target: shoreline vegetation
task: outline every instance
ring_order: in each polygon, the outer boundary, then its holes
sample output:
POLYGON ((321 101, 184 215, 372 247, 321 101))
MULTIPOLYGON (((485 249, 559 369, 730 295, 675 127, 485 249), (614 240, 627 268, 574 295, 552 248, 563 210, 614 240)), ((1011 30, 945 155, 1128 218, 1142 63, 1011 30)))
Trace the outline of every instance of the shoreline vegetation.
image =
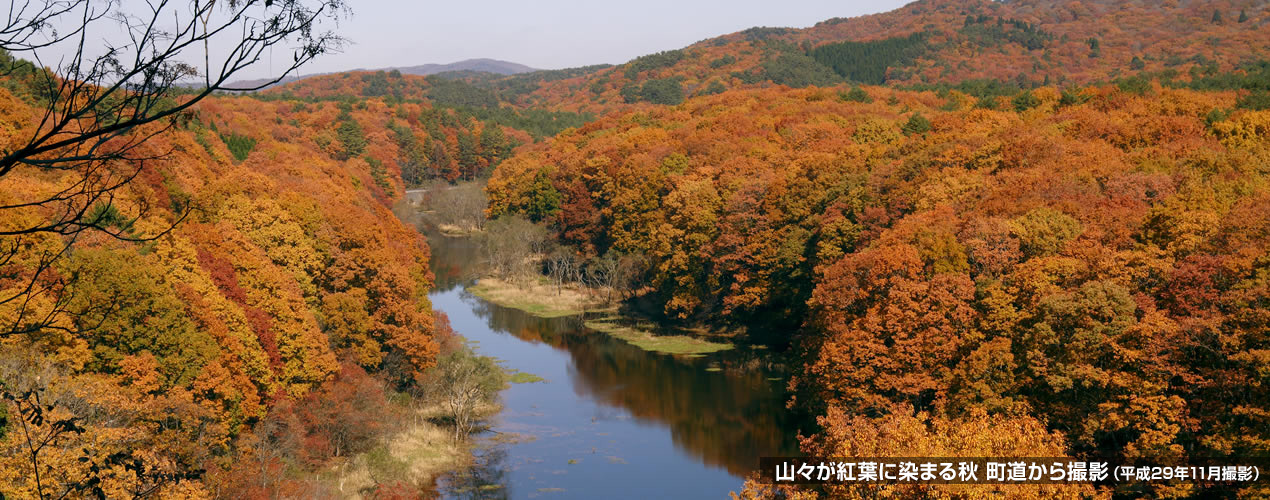
MULTIPOLYGON (((426 406, 414 409, 411 416, 413 421, 400 431, 384 436, 375 447, 325 471, 319 477, 323 480, 334 484, 338 492, 346 498, 364 498, 367 492, 379 492, 379 488, 392 488, 404 483, 418 487, 435 484, 445 474, 458 473, 474 464, 477 441, 470 438, 455 440, 453 430, 438 423, 448 418, 447 412, 442 403, 434 401, 426 406)), ((497 403, 484 403, 476 406, 474 413, 476 420, 483 421, 498 414, 503 407, 497 403)))
POLYGON ((411 204, 420 215, 428 218, 442 235, 450 237, 469 237, 483 233, 486 224, 485 213, 488 204, 484 194, 485 184, 483 180, 457 182, 452 185, 444 181, 438 181, 424 187, 418 202, 412 201, 411 204))
POLYGON ((506 307, 520 310, 537 317, 551 318, 580 315, 590 312, 615 311, 614 307, 604 304, 596 291, 574 284, 556 286, 544 278, 532 279, 502 279, 491 277, 485 277, 478 280, 476 284, 466 287, 469 292, 487 301, 506 307))
POLYGON ((499 365, 497 359, 476 353, 469 342, 453 331, 444 315, 438 315, 437 331, 442 335, 442 355, 415 389, 388 394, 384 415, 399 423, 381 431, 363 450, 331 465, 308 473, 308 480, 323 485, 324 490, 345 498, 367 498, 394 497, 398 494, 412 495, 425 490, 435 490, 439 479, 448 475, 461 475, 477 463, 476 450, 483 444, 473 436, 489 429, 489 420, 501 412, 500 392, 515 383, 543 380, 529 374, 514 373, 499 365))
MULTIPOLYGON (((434 224, 445 236, 468 236, 476 242, 482 263, 481 276, 467 291, 486 301, 542 318, 582 316, 586 327, 612 336, 647 351, 680 356, 700 357, 706 354, 736 348, 730 341, 736 332, 713 332, 702 329, 675 328, 671 331, 640 315, 621 312, 618 304, 647 292, 636 285, 636 271, 643 260, 642 256, 609 252, 603 255, 585 258, 553 241, 547 228, 524 217, 505 216, 482 223, 479 231, 464 231, 477 225, 461 226, 444 221, 461 218, 437 219, 434 224)), ((473 186, 435 191, 446 196, 448 205, 457 206, 485 207, 486 203, 459 200, 485 195, 473 186)), ((423 207, 433 208, 420 213, 433 213, 446 207, 436 197, 425 200, 423 207)))
MULTIPOLYGON (((449 237, 470 237, 481 232, 480 230, 472 227, 465 227, 452 224, 437 224, 436 226, 438 231, 443 235, 449 237)), ((424 214, 430 214, 433 212, 420 212, 424 214)))
POLYGON ((690 357, 699 357, 711 353, 734 349, 736 345, 727 341, 712 340, 706 337, 727 337, 723 335, 702 335, 698 332, 689 331, 676 335, 663 335, 654 332, 659 329, 650 321, 619 313, 617 307, 606 303, 601 297, 606 295, 605 291, 574 284, 556 286, 546 278, 509 280, 486 277, 466 289, 482 299, 501 306, 516 309, 537 317, 550 318, 573 316, 584 316, 589 313, 602 313, 597 317, 584 320, 585 327, 617 338, 646 351, 690 357))

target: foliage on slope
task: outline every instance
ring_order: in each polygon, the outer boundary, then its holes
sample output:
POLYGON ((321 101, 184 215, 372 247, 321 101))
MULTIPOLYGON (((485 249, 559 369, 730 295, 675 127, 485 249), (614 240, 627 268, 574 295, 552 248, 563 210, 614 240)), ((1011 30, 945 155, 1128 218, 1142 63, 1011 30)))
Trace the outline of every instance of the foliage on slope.
POLYGON ((549 107, 553 110, 603 112, 624 108, 629 101, 654 101, 629 93, 651 81, 675 80, 685 96, 716 93, 725 89, 762 87, 775 84, 799 87, 850 82, 879 85, 953 85, 972 80, 990 80, 1024 88, 1048 84, 1088 84, 1138 75, 1166 74, 1170 79, 1185 80, 1234 69, 1270 54, 1270 41, 1262 34, 1270 23, 1270 9, 1265 2, 1246 0, 1194 2, 1149 2, 1137 0, 1096 0, 1069 2, 1050 0, 988 1, 921 0, 887 13, 828 20, 806 29, 756 28, 702 41, 685 48, 643 56, 618 66, 538 83, 537 90, 503 95, 511 103, 549 107))
POLYGON ((1270 232, 1270 113, 1236 108, 1237 92, 1200 92, 1147 86, 1144 93, 1112 87, 1034 90, 1025 98, 972 107, 968 95, 870 88, 849 92, 839 89, 733 91, 665 107, 613 114, 500 164, 489 184, 491 214, 520 213, 553 223, 560 239, 589 254, 642 253, 652 296, 668 317, 771 324, 806 356, 803 373, 793 385, 799 404, 819 414, 824 433, 804 444, 807 452, 854 454, 831 438, 858 418, 877 419, 876 426, 923 425, 932 433, 979 425, 975 411, 1011 420, 993 428, 1009 435, 1008 426, 1035 429, 1035 418, 1062 435, 1058 443, 1029 429, 1036 441, 1011 448, 984 448, 1001 454, 1053 446, 1073 452, 1160 458, 1266 455, 1269 395, 1265 390, 1270 232))
MULTIPOLYGON (((3 403, 13 417, 0 423, 0 483, 11 497, 37 497, 27 434, 58 436, 38 452, 44 493, 99 485, 110 497, 134 495, 154 487, 162 496, 311 495, 289 475, 364 450, 392 412, 385 391, 411 387, 434 362, 439 349, 429 300, 428 247, 417 232, 396 221, 388 206, 401 192, 398 130, 415 136, 419 106, 402 105, 403 119, 378 100, 354 107, 226 97, 208 99, 174 128, 144 143, 145 152, 154 157, 133 182, 93 210, 138 238, 162 234, 157 240, 132 242, 87 232, 51 272, 71 283, 67 288, 43 287, 0 306, 0 321, 22 323, 16 304, 27 303, 27 315, 54 315, 48 329, 0 339, 0 383, 12 395, 38 391, 41 403, 53 406, 45 419, 17 418, 23 399, 3 403), (146 218, 134 218, 142 204, 151 207, 146 218), (162 233, 188 211, 189 216, 168 233, 162 233)), ((7 258, 0 260, 0 288, 6 297, 23 285, 42 252, 58 251, 65 241, 48 233, 4 241, 7 258)), ((76 181, 72 176, 26 169, 7 174, 0 184, 0 205, 61 189, 76 181)), ((38 118, 37 112, 7 90, 0 90, 0 143, 25 140, 38 118)), ((45 217, 33 209, 6 208, 2 226, 45 217)))
MULTIPOLYGON (((592 117, 586 114, 552 111, 533 105, 512 105, 513 96, 523 80, 540 72, 491 80, 492 75, 466 76, 462 74, 421 76, 379 71, 373 72, 355 71, 308 78, 258 94, 258 98, 292 100, 306 102, 332 101, 355 102, 367 99, 380 99, 390 104, 411 103, 432 108, 435 115, 446 121, 443 128, 493 128, 500 127, 521 143, 552 136, 564 129, 580 125, 592 117), (497 86, 491 86, 490 81, 498 81, 497 86)), ((529 82, 545 81, 536 79, 529 82)))

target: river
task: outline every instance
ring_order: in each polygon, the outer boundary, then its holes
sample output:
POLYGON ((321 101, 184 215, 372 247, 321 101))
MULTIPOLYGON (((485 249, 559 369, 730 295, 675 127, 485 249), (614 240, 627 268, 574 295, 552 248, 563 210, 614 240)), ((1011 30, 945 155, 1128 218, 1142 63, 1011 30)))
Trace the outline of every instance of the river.
POLYGON ((444 498, 726 498, 729 492, 739 490, 747 474, 757 466, 759 457, 796 454, 796 433, 785 409, 784 377, 766 370, 763 353, 740 348, 692 358, 649 352, 583 326, 581 317, 545 319, 483 301, 465 290, 472 282, 475 247, 469 239, 445 237, 420 224, 431 247, 436 286, 430 297, 434 308, 447 314, 454 329, 470 341, 479 353, 497 358, 504 367, 543 377, 543 382, 513 384, 501 393, 502 411, 491 423, 491 429, 478 436, 477 466, 441 479, 440 490, 444 498))

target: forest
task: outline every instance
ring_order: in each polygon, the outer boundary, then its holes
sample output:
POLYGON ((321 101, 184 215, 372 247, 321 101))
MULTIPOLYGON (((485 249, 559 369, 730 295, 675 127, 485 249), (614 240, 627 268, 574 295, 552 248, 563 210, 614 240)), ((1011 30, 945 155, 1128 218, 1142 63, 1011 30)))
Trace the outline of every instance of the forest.
MULTIPOLYGON (((287 468, 312 468, 366 447, 391 394, 415 387, 436 360, 443 335, 424 294, 431 287, 427 245, 417 233, 397 222, 385 204, 401 186, 395 159, 382 156, 397 140, 384 120, 374 124, 367 116, 393 116, 384 108, 339 111, 335 102, 304 108, 286 102, 212 97, 178 126, 144 143, 152 151, 171 150, 162 160, 146 165, 125 191, 91 208, 127 233, 152 234, 179 220, 172 230, 157 239, 136 242, 89 234, 52 269, 60 283, 39 283, 20 311, 11 300, 0 311, 6 325, 35 317, 47 323, 34 335, 5 335, 1 378, 14 406, 3 434, 7 451, 26 443, 14 420, 26 404, 51 405, 33 431, 64 435, 39 456, 49 494, 99 476, 108 496, 132 496, 129 478, 169 496, 235 496, 258 489, 303 494, 303 485, 287 485, 287 468), (145 470, 130 470, 117 454, 148 461, 145 470), (195 472, 198 480, 173 482, 170 474, 195 472), (339 131, 314 137, 312 130, 339 131)), ((17 292, 42 254, 58 251, 59 236, 6 241, 3 281, 5 298, 17 292)), ((0 481, 14 498, 37 497, 27 456, 6 451, 0 462, 0 481)), ((21 140, 38 115, 20 92, 0 91, 7 124, 5 141, 21 140)), ((12 203, 18 193, 48 193, 63 188, 66 178, 20 174, 3 178, 5 204, 12 203)), ((40 216, 37 211, 9 209, 2 222, 9 230, 40 216)))
MULTIPOLYGON (((428 297, 436 288, 429 242, 395 212, 411 190, 424 190, 443 231, 472 237, 488 276, 602 293, 606 310, 757 351, 789 377, 779 380, 803 455, 829 457, 1105 457, 1175 463, 1214 457, 1270 457, 1270 36, 1270 5, 1260 1, 1150 2, 1127 0, 920 1, 888 13, 825 21, 807 29, 755 28, 625 62, 507 76, 469 72, 420 77, 393 71, 347 71, 249 91, 80 85, 7 49, 0 56, 0 390, 0 498, 120 497, 155 498, 432 497, 440 475, 458 468, 507 380, 493 359, 476 354, 428 297), (67 122, 112 131, 101 141, 23 152, 50 127, 47 109, 83 112, 67 122), (396 437, 461 458, 417 472, 389 445, 396 437), (49 93, 55 88, 113 96, 90 102, 49 93), (111 129, 141 110, 166 119, 111 129)), ((1000 494, 1022 498, 1259 498, 1270 493, 1263 482, 1233 488, 1189 482, 1021 487, 898 485, 774 486, 753 474, 734 498, 967 498, 1000 494)), ((619 366, 653 366, 626 354, 590 347, 621 363, 579 357, 574 363, 602 387, 672 386, 692 371, 683 367, 628 381, 619 366)), ((602 397, 657 407, 680 429, 701 429, 678 393, 649 404, 640 392, 610 392, 602 397)), ((711 442, 708 461, 723 463, 729 450, 711 442)), ((780 442, 747 427, 738 440, 780 442)))
MULTIPOLYGON (((1264 391, 1270 234, 1268 112, 1238 107, 1242 97, 1231 91, 1202 92, 1151 85, 1141 94, 1114 86, 1029 90, 1027 97, 984 107, 960 92, 916 92, 865 86, 855 100, 831 89, 775 89, 728 93, 688 101, 684 106, 612 114, 501 163, 489 183, 490 215, 513 213, 550 221, 560 240, 589 255, 639 254, 647 264, 638 280, 665 320, 748 326, 755 339, 789 345, 804 365, 789 386, 796 403, 816 415, 820 431, 805 438, 802 449, 814 456, 999 456, 1046 448, 1087 455, 1167 459, 1216 456, 1265 456, 1267 395, 1264 391), (968 426, 979 426, 983 442, 961 442, 968 426), (883 432, 904 432, 905 440, 875 439, 883 432), (1029 442, 995 440, 1023 432, 1029 442)), ((1151 495, 1196 494, 1183 488, 1151 495)))
POLYGON ((432 286, 428 245, 415 229, 399 221, 390 209, 406 187, 435 179, 455 180, 485 175, 520 142, 532 142, 531 134, 421 101, 394 97, 410 88, 398 74, 357 78, 367 94, 335 99, 219 93, 168 119, 128 127, 104 142, 50 149, 51 161, 13 161, 24 142, 50 130, 48 109, 79 105, 73 95, 111 97, 62 129, 92 130, 194 98, 197 89, 124 90, 77 86, 4 51, 0 96, 5 163, 0 191, 0 498, 243 498, 405 494, 426 490, 439 473, 460 463, 474 414, 501 388, 502 372, 466 348, 426 297, 432 286), (407 431, 424 433, 416 447, 454 455, 441 469, 404 474, 383 438, 407 431), (332 466, 344 471, 334 477, 323 472, 332 466))

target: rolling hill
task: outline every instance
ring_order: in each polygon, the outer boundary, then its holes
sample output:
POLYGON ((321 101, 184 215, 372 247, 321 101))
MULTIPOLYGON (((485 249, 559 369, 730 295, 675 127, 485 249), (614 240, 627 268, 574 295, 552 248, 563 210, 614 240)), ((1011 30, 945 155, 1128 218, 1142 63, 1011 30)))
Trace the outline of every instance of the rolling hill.
POLYGON ((845 83, 910 86, 948 86, 987 80, 1019 89, 1045 84, 1082 85, 1138 75, 1186 81, 1236 69, 1256 61, 1270 49, 1270 38, 1264 35, 1270 20, 1269 4, 1262 0, 1179 1, 1101 0, 1073 1, 1039 0, 987 1, 920 0, 884 14, 830 19, 806 29, 758 27, 702 41, 687 47, 639 57, 617 67, 606 67, 568 77, 540 80, 534 90, 523 90, 524 78, 513 77, 475 83, 502 91, 518 104, 544 106, 554 110, 607 112, 633 102, 676 103, 688 96, 717 93, 734 88, 757 88, 778 84, 792 87, 821 86, 845 83))
MULTIPOLYGON (((394 67, 367 70, 359 69, 349 70, 353 72, 370 71, 396 71, 402 74, 417 75, 423 76, 442 73, 456 72, 501 75, 505 76, 538 71, 533 68, 513 62, 484 58, 464 60, 446 64, 438 64, 432 63, 412 66, 394 67)), ((319 76, 345 73, 344 71, 334 73, 320 73, 305 75, 296 75, 283 78, 277 85, 268 86, 271 88, 319 76)), ((255 79, 232 82, 231 86, 241 88, 253 88, 266 84, 270 79, 255 79)))

